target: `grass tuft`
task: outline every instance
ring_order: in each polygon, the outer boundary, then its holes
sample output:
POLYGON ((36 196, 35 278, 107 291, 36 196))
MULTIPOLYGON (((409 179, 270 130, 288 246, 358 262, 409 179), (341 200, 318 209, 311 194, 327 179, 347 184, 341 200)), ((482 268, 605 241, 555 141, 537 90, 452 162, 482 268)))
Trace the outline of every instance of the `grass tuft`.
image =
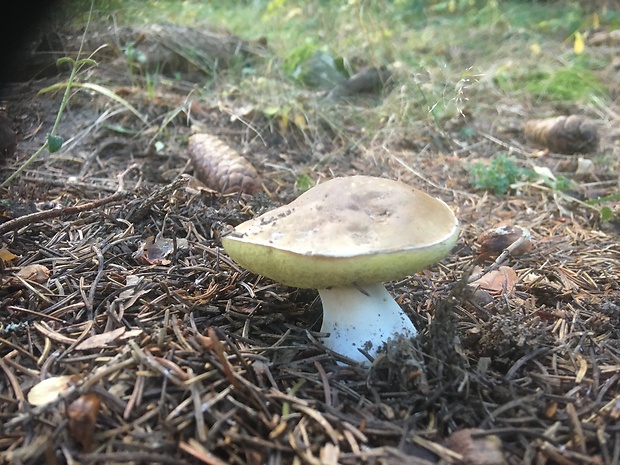
POLYGON ((525 86, 526 90, 535 96, 548 100, 567 101, 572 101, 587 100, 594 96, 605 97, 607 93, 606 87, 589 71, 579 67, 573 66, 546 73, 533 74, 525 86))

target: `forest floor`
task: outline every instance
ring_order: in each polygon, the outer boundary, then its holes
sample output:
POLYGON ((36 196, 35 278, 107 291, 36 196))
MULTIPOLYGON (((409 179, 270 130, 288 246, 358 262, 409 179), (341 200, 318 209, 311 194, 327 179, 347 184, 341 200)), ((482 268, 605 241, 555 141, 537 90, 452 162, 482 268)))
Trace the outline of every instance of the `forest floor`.
MULTIPOLYGON (((457 43, 443 49, 415 49, 421 57, 444 56, 458 71, 459 80, 437 82, 433 67, 415 69, 396 55, 389 61, 350 59, 364 85, 350 78, 312 88, 291 83, 291 77, 266 72, 278 63, 269 43, 213 29, 169 25, 120 28, 58 29, 33 43, 19 81, 1 84, 2 123, 17 135, 1 148, 3 181, 49 140, 66 86, 69 65, 53 65, 59 56, 73 56, 81 45, 83 58, 107 43, 78 73, 56 133, 64 138, 60 150, 42 155, 1 191, 0 254, 0 463, 271 464, 620 464, 620 205, 618 200, 620 163, 620 105, 617 80, 620 43, 610 27, 589 28, 583 53, 574 38, 543 32, 542 53, 523 31, 477 31, 489 48, 518 50, 522 60, 489 61, 481 49, 465 58, 457 43), (357 174, 387 177, 420 188, 446 202, 459 218, 462 233, 454 250, 438 265, 386 286, 420 331, 416 339, 391 341, 369 369, 344 361, 321 345, 321 306, 316 290, 290 288, 244 270, 228 258, 218 239, 225 229, 292 200, 318 182, 357 174), (601 141, 578 154, 554 152, 524 137, 525 121, 572 114, 583 118, 601 141), (577 51, 597 64, 577 81, 595 79, 594 92, 561 99, 535 94, 538 83, 551 92, 555 82, 524 73, 545 56, 573 56, 577 51), (241 156, 257 170, 257 193, 222 193, 230 178, 212 166, 225 156, 241 156), (497 256, 519 236, 490 253, 477 238, 499 226, 516 226, 531 232, 531 250, 497 256), (193 133, 209 133, 231 148, 226 152, 189 154, 188 141, 193 133), (201 50, 200 56, 188 56, 180 50, 190 42, 201 50), (436 92, 443 95, 437 114, 434 107, 436 92), (457 63, 486 63, 472 70, 457 63)), ((562 62, 545 78, 576 67, 562 62)))

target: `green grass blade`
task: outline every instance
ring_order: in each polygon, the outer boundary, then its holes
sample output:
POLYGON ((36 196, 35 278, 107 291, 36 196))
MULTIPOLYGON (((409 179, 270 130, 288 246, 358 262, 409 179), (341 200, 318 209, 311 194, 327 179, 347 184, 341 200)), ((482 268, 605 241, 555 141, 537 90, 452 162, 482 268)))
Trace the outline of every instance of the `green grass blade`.
MULTIPOLYGON (((95 91, 108 98, 115 101, 125 107, 144 123, 148 123, 148 118, 140 112, 126 100, 104 86, 92 83, 79 83, 73 82, 72 87, 80 88, 95 91)), ((40 90, 38 94, 43 94, 48 92, 65 88, 68 83, 63 81, 62 83, 58 83, 40 90)))

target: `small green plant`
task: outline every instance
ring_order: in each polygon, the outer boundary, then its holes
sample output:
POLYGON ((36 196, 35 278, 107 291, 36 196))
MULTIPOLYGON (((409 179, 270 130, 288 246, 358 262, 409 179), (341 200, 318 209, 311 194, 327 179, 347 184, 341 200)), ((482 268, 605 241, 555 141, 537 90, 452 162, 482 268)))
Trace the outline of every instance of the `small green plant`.
MULTIPOLYGON (((554 178, 550 178, 542 175, 543 182, 554 191, 559 191, 563 192, 573 187, 573 182, 569 179, 562 176, 558 176, 554 178)), ((536 173, 532 172, 532 177, 537 177, 536 173)))
POLYGON ((124 53, 128 68, 131 81, 134 86, 137 85, 138 80, 135 78, 143 73, 149 100, 153 101, 155 97, 155 92, 159 83, 160 73, 160 65, 158 64, 153 72, 147 69, 147 56, 137 48, 133 42, 128 42, 125 46, 124 53))
POLYGON ((314 186, 315 184, 314 180, 307 174, 302 174, 297 176, 296 181, 296 185, 300 192, 305 192, 314 186))
POLYGON ((158 85, 159 81, 159 64, 153 73, 149 72, 146 73, 145 78, 147 89, 147 93, 150 101, 153 101, 155 98, 156 89, 158 85))
POLYGON ((58 64, 68 63, 72 66, 70 75, 66 85, 65 90, 52 130, 48 135, 45 143, 25 162, 0 185, 0 189, 6 186, 29 166, 36 161, 43 151, 47 149, 51 153, 57 152, 62 146, 63 142, 63 138, 56 134, 60 121, 70 97, 71 90, 73 86, 75 78, 79 70, 84 66, 90 65, 95 66, 97 63, 90 58, 75 60, 69 57, 64 57, 58 60, 58 64))
POLYGON ((136 81, 135 77, 137 72, 139 74, 142 67, 146 64, 147 58, 143 53, 136 48, 134 42, 128 42, 125 46, 124 53, 128 68, 131 81, 133 85, 136 85, 136 81))
POLYGON ((47 149, 49 153, 54 153, 59 151, 62 147, 64 141, 62 137, 56 133, 62 116, 71 96, 71 91, 76 88, 97 92, 102 95, 113 100, 122 105, 139 118, 142 122, 147 123, 147 118, 143 115, 127 101, 106 87, 92 83, 80 83, 75 80, 78 73, 84 66, 97 66, 96 61, 91 58, 87 58, 75 60, 69 57, 64 57, 58 60, 58 64, 68 63, 72 66, 70 75, 68 81, 55 84, 39 91, 40 95, 51 91, 55 91, 64 88, 64 92, 56 118, 52 129, 48 135, 46 141, 38 150, 0 185, 0 188, 7 186, 29 166, 47 149))
POLYGON ((587 99, 593 96, 604 97, 608 92, 605 86, 589 71, 576 65, 552 71, 532 70, 524 73, 503 69, 494 76, 494 81, 502 90, 514 92, 521 88, 543 100, 570 101, 576 101, 582 99, 587 99))
POLYGON ((349 74, 346 61, 343 57, 334 57, 330 53, 316 49, 315 45, 311 43, 307 43, 299 47, 297 47, 284 62, 283 68, 286 74, 306 86, 312 88, 331 88, 336 84, 347 78, 349 74))
POLYGON ((299 66, 313 55, 319 51, 319 50, 316 44, 313 40, 309 39, 292 49, 284 60, 282 66, 282 68, 286 75, 293 76, 299 66))
POLYGON ((470 183, 477 189, 490 191, 499 195, 507 193, 511 185, 520 182, 530 182, 535 181, 543 184, 552 190, 562 192, 570 189, 573 185, 572 181, 562 176, 549 176, 531 169, 519 167, 513 157, 510 157, 505 154, 500 154, 487 165, 479 162, 468 168, 470 175, 470 183))
MULTIPOLYGON (((614 202, 620 200, 620 193, 616 193, 596 199, 589 200, 583 203, 589 206, 596 206, 606 202, 614 202)), ((606 206, 602 206, 599 210, 600 217, 602 221, 609 221, 613 220, 615 216, 614 212, 611 207, 606 206)))
MULTIPOLYGON (((88 58, 78 58, 82 52, 82 44, 78 52, 77 59, 66 57, 61 58, 57 61, 58 65, 67 63, 71 66, 71 70, 68 80, 65 82, 52 85, 39 91, 39 95, 64 88, 64 93, 52 128, 46 139, 45 143, 27 160, 0 185, 0 189, 6 187, 28 167, 37 160, 42 153, 47 149, 49 153, 54 153, 59 151, 62 147, 64 140, 57 132, 62 116, 70 99, 71 93, 74 88, 81 88, 97 92, 120 103, 137 116, 145 123, 147 118, 142 115, 124 99, 108 89, 97 84, 89 83, 80 83, 76 82, 77 75, 83 68, 91 66, 97 66, 97 62, 92 58, 100 49, 95 50, 88 58)), ((88 21, 84 35, 85 38, 93 11, 94 1, 91 1, 88 21)))
POLYGON ((501 154, 492 160, 488 166, 480 162, 468 168, 470 175, 470 183, 477 189, 490 191, 498 195, 505 194, 509 189, 512 184, 525 178, 530 178, 533 171, 518 167, 514 159, 504 154, 501 154))

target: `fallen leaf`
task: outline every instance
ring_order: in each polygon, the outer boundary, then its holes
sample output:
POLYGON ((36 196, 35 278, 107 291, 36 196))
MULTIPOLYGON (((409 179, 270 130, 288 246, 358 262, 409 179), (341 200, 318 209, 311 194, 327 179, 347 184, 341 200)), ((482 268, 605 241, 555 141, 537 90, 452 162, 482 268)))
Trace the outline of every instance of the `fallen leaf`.
POLYGON ((34 406, 39 406, 46 405, 53 402, 78 381, 78 377, 74 375, 62 375, 64 376, 59 376, 47 378, 33 386, 29 392, 27 398, 29 403, 34 406))
POLYGON ((340 450, 338 446, 328 441, 321 449, 319 453, 320 459, 320 463, 326 465, 338 465, 339 463, 340 450))
POLYGON ((232 122, 239 120, 244 121, 251 121, 256 111, 256 109, 253 105, 249 104, 248 105, 242 106, 235 108, 231 111, 230 120, 232 122))
POLYGON ((141 336, 143 334, 143 330, 141 329, 134 329, 132 330, 126 331, 119 339, 120 341, 124 341, 141 336))
POLYGON ((18 257, 18 256, 9 251, 8 249, 4 248, 0 248, 0 259, 6 263, 10 262, 12 260, 18 257))
POLYGON ((41 284, 45 283, 49 278, 51 272, 48 268, 43 265, 37 264, 34 264, 25 266, 19 270, 15 275, 27 281, 32 281, 41 284))
POLYGON ((596 167, 592 159, 587 158, 579 157, 577 167, 574 174, 582 174, 580 175, 589 174, 595 174, 596 167))
POLYGON ((129 275, 126 279, 125 289, 121 292, 116 300, 116 302, 120 303, 123 308, 129 308, 142 296, 149 293, 151 291, 148 289, 142 289, 138 290, 137 287, 143 280, 145 278, 142 276, 129 275))
POLYGON ((508 295, 512 293, 518 280, 516 273, 512 268, 505 266, 501 266, 497 269, 487 273, 475 281, 469 284, 470 286, 484 290, 493 295, 508 295))
MULTIPOLYGON (((157 238, 153 236, 148 237, 138 250, 134 253, 133 257, 141 263, 151 265, 168 265, 172 262, 167 258, 173 251, 175 246, 175 241, 158 235, 157 238)), ((184 249, 188 247, 188 243, 187 239, 177 239, 176 243, 177 249, 184 249)))
POLYGON ((545 409, 544 413, 545 417, 549 419, 553 419, 556 416, 558 408, 558 403, 553 401, 551 401, 547 406, 545 409))
POLYGON ((541 166, 536 166, 533 166, 533 171, 539 175, 545 178, 547 178, 551 180, 556 180, 557 178, 556 177, 551 170, 547 167, 541 166))
POLYGON ((125 287, 128 288, 124 290, 119 294, 119 298, 124 300, 130 298, 135 292, 133 288, 140 284, 144 280, 144 276, 128 275, 125 279, 125 287))

